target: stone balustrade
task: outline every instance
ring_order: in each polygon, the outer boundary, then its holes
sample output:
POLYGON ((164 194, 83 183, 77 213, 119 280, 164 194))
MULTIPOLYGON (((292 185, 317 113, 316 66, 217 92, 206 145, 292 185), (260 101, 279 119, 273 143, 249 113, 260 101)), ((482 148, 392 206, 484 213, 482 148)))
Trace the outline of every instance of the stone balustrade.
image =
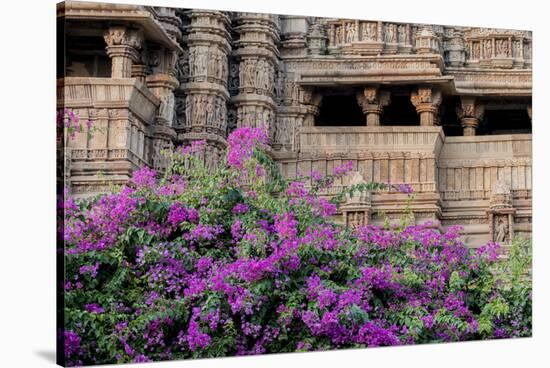
POLYGON ((64 78, 57 81, 57 100, 58 108, 69 108, 78 115, 83 126, 86 126, 85 121, 90 119, 93 130, 90 135, 87 130, 75 134, 74 139, 69 139, 66 148, 70 162, 66 163, 70 168, 70 184, 74 194, 91 194, 103 191, 111 184, 118 184, 126 182, 136 168, 151 164, 152 148, 150 137, 151 124, 154 120, 160 103, 159 99, 142 84, 134 78, 64 78), (95 174, 101 171, 101 175, 95 174))
POLYGON ((486 200, 490 198, 492 189, 498 180, 503 180, 509 184, 513 197, 518 198, 529 198, 532 187, 531 175, 532 159, 531 161, 532 143, 530 134, 482 136, 468 137, 464 136, 456 137, 447 137, 438 162, 438 185, 443 199, 449 201, 478 200, 486 200))

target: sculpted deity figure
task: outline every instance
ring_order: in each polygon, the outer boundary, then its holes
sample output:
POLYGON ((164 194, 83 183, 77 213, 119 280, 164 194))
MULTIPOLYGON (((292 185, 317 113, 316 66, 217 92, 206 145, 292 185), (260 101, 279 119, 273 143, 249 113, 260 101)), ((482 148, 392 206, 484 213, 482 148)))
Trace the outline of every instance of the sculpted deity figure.
POLYGON ((494 241, 499 243, 503 243, 507 241, 508 233, 508 229, 507 222, 504 217, 505 216, 500 216, 497 221, 497 223, 495 231, 495 239, 494 241))
POLYGON ((492 49, 492 40, 485 40, 484 45, 484 57, 487 58, 491 58, 493 50, 492 49))
POLYGON ((211 76, 217 77, 218 75, 218 56, 216 53, 212 53, 209 58, 208 61, 208 75, 211 76))
POLYGON ((393 24, 386 24, 385 40, 386 43, 391 43, 395 42, 395 25, 393 24))
POLYGON ((197 120, 199 125, 204 125, 205 123, 205 119, 206 111, 205 107, 206 103, 206 95, 202 95, 198 97, 197 106, 197 120))
POLYGON ((336 45, 339 45, 343 43, 343 38, 344 30, 343 26, 338 26, 336 29, 336 45))
POLYGON ((351 42, 355 41, 356 33, 355 23, 349 23, 348 25, 349 27, 347 35, 347 43, 351 43, 351 42))
POLYGON ((472 45, 472 59, 476 60, 480 58, 480 43, 478 42, 474 42, 472 45))
POLYGON ((347 223, 350 228, 355 229, 359 227, 364 225, 364 213, 360 212, 349 212, 347 215, 347 223))
POLYGON ((328 31, 328 46, 331 47, 329 46, 334 46, 334 34, 331 30, 329 33, 328 31))
POLYGON ((209 98, 206 104, 206 109, 205 113, 206 117, 206 125, 211 126, 213 125, 214 111, 214 107, 213 103, 212 98, 209 98))
POLYGON ((406 42, 406 29, 405 25, 401 24, 398 27, 398 43, 405 44, 406 42))
POLYGON ((167 93, 166 95, 162 96, 161 101, 161 103, 159 109, 159 114, 161 117, 165 118, 167 122, 172 122, 173 120, 174 104, 174 95, 171 93, 167 93))
POLYGON ((513 57, 519 57, 521 56, 520 52, 521 44, 520 40, 514 40, 512 44, 512 49, 513 57))
POLYGON ((221 60, 221 79, 223 80, 227 80, 228 76, 228 62, 227 57, 226 55, 222 55, 221 60))
POLYGON ((246 64, 245 75, 245 81, 244 85, 250 87, 254 87, 255 85, 256 74, 254 69, 255 69, 256 64, 255 62, 251 60, 247 60, 246 64))

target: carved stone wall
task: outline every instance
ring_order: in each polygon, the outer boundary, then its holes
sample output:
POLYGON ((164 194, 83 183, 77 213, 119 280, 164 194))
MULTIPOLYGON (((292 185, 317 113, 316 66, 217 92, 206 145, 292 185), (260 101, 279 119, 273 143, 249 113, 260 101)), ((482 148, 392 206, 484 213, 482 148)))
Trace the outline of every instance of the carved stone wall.
POLYGON ((229 31, 231 22, 229 15, 224 12, 214 11, 189 10, 182 13, 187 23, 184 34, 184 41, 187 51, 179 63, 179 77, 182 82, 178 95, 177 105, 179 141, 186 144, 193 140, 203 139, 207 141, 205 161, 209 165, 215 165, 220 158, 222 152, 226 145, 225 139, 227 134, 228 124, 228 112, 227 105, 230 97, 228 89, 229 69, 229 57, 231 50, 230 35, 229 31))
MULTIPOLYGON (((236 13, 234 19, 234 30, 238 37, 235 41, 235 48, 234 55, 238 63, 238 94, 232 98, 236 111, 236 127, 247 126, 266 128, 273 143, 275 138, 281 139, 281 131, 276 129, 277 118, 276 113, 276 106, 274 98, 276 82, 275 78, 279 70, 279 55, 278 44, 280 39, 279 34, 279 21, 278 16, 274 15, 250 13, 236 13)), ((276 146, 291 144, 288 142, 277 142, 276 146)))
MULTIPOLYGON (((111 62, 111 78, 66 78, 58 82, 58 105, 74 108, 84 120, 89 117, 100 130, 91 137, 78 133, 65 154, 66 174, 76 194, 108 190, 108 183, 124 183, 135 169, 146 164, 161 170, 169 163, 160 151, 201 139, 208 141, 202 156, 209 167, 216 165, 225 150, 227 132, 242 126, 262 127, 269 130, 271 153, 288 179, 314 170, 324 174, 343 162, 352 159, 357 180, 412 184, 416 194, 412 206, 415 222, 431 220, 435 228, 464 224, 467 241, 475 246, 490 239, 508 242, 512 235, 528 235, 531 230, 531 134, 484 135, 487 112, 496 107, 526 111, 531 123, 532 35, 527 31, 376 21, 133 6, 120 7, 89 3, 69 3, 60 13, 105 40, 105 51, 111 62), (350 126, 316 127, 331 93, 349 96, 365 116, 350 126), (405 102, 418 117, 413 126, 382 118, 394 105, 405 102), (449 115, 461 136, 445 136, 449 115), (508 188, 509 202, 501 201, 503 187, 508 188)), ((393 192, 373 193, 367 200, 352 201, 342 208, 341 221, 351 226, 382 222, 386 216, 394 220, 401 216, 407 195, 393 192)), ((337 180, 333 192, 352 183, 351 178, 337 180)))

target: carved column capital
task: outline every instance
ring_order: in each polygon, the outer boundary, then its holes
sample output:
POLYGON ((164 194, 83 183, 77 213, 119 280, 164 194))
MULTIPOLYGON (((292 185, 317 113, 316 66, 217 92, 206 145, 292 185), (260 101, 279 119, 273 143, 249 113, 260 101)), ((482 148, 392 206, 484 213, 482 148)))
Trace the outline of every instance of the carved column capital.
POLYGON ((306 114, 304 118, 304 126, 314 126, 315 117, 319 114, 322 101, 322 95, 314 92, 313 88, 309 87, 299 87, 300 102, 306 109, 306 114))
POLYGON ((380 125, 380 117, 383 112, 383 108, 390 103, 391 97, 389 92, 380 90, 378 86, 367 86, 361 91, 357 92, 356 96, 358 104, 360 105, 366 117, 367 126, 375 126, 380 125))
POLYGON ((141 49, 143 45, 144 39, 142 30, 136 29, 130 29, 126 27, 122 26, 112 26, 104 32, 104 39, 108 47, 113 46, 128 46, 137 49, 141 49))
POLYGON ((410 100, 415 107, 417 112, 420 116, 420 125, 425 126, 431 126, 435 125, 438 111, 442 98, 441 90, 430 86, 422 86, 412 92, 410 100))
POLYGON ((112 26, 104 32, 104 39, 107 45, 106 50, 108 55, 112 61, 112 69, 111 78, 130 78, 132 75, 132 64, 138 62, 140 58, 139 50, 142 48, 144 40, 142 31, 137 29, 130 29, 123 26, 112 26))
POLYGON ((463 128, 463 132, 464 136, 474 136, 478 125, 483 116, 484 112, 484 106, 476 102, 475 98, 469 97, 462 97, 460 105, 456 108, 457 115, 461 122, 463 128))

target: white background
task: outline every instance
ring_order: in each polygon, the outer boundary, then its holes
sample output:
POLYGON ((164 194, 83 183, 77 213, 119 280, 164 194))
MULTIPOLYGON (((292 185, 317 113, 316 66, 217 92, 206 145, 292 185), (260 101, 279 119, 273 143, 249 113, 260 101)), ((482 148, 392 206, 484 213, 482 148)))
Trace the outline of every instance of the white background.
MULTIPOLYGON (((10 0, 2 2, 1 37, 1 73, 0 158, 0 367, 54 367, 55 347, 55 140, 54 120, 55 100, 55 0, 10 0)), ((337 0, 333 1, 263 0, 207 0, 197 1, 172 0, 168 1, 141 1, 140 4, 195 8, 203 8, 395 21, 524 29, 533 30, 534 71, 533 118, 534 168, 533 172, 534 194, 534 337, 529 339, 462 343, 310 353, 281 354, 268 356, 154 363, 150 367, 285 367, 304 366, 327 367, 357 366, 456 367, 513 367, 550 366, 549 295, 550 274, 548 220, 550 156, 550 133, 548 76, 550 35, 547 28, 550 22, 544 1, 458 1, 454 0, 422 1, 401 0, 369 1, 337 0)), ((126 367, 139 367, 144 365, 126 365, 126 367)), ((118 3, 137 3, 122 0, 118 3)))

